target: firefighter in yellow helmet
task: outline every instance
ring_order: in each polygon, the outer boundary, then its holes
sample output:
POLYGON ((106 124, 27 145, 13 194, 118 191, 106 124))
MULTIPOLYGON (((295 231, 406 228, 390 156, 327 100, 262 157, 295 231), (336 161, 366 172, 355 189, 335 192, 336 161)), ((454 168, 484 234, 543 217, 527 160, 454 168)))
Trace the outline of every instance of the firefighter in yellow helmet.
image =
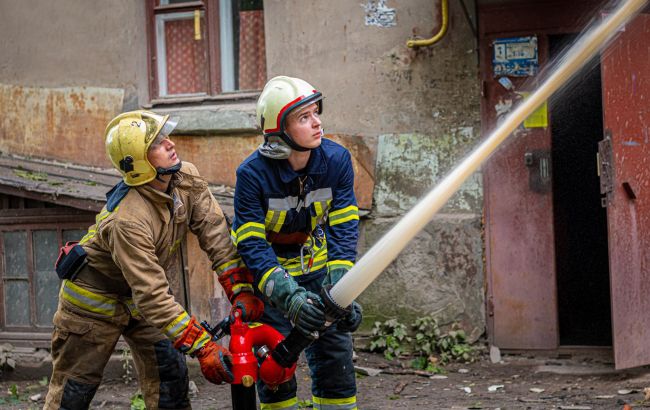
MULTIPOLYGON (((354 191, 354 174, 349 150, 324 137, 321 119, 322 94, 307 82, 297 78, 281 76, 271 79, 264 88, 257 103, 257 116, 266 141, 238 167, 235 197, 235 216, 232 229, 232 235, 242 258, 255 277, 256 292, 265 299, 265 309, 261 320, 286 334, 294 328, 305 337, 318 336, 305 353, 311 372, 314 409, 356 409, 356 387, 352 353, 351 334, 361 323, 361 307, 354 302, 348 314, 336 323, 326 328, 323 302, 319 295, 322 287, 333 285, 353 266, 356 256, 359 217, 354 191)), ((296 394, 297 383, 294 378, 277 389, 271 389, 261 383, 257 385, 262 409, 296 409, 298 405, 296 394)))
POLYGON ((133 355, 140 387, 148 409, 191 409, 188 394, 188 375, 184 354, 196 355, 205 378, 216 384, 232 381, 228 351, 215 343, 195 318, 188 314, 171 293, 167 276, 176 260, 175 255, 188 230, 192 231, 212 262, 212 266, 232 303, 242 311, 245 320, 256 320, 263 312, 263 303, 252 294, 252 275, 243 265, 230 240, 225 216, 194 165, 180 160, 168 135, 175 125, 168 117, 145 111, 134 111, 119 115, 109 123, 105 133, 106 150, 111 161, 124 178, 107 194, 107 204, 96 217, 96 222, 78 244, 65 247, 57 263, 57 272, 62 279, 58 308, 55 314, 52 341, 53 372, 44 409, 87 409, 101 381, 104 368, 120 336, 124 337, 133 355))

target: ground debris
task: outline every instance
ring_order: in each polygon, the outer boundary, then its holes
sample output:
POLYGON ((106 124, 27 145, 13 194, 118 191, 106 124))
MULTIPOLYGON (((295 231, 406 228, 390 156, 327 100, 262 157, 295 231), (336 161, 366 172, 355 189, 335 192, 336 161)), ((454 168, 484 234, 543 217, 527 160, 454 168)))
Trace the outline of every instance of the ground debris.
POLYGON ((517 400, 524 403, 543 403, 547 400, 543 399, 531 399, 523 397, 518 397, 517 400))
POLYGON ((190 396, 194 396, 198 395, 199 391, 199 390, 196 384, 192 379, 191 381, 190 379, 188 388, 190 396))
POLYGON ((397 369, 389 368, 391 369, 386 369, 382 370, 382 373, 386 374, 397 375, 414 375, 426 377, 431 377, 433 373, 422 370, 412 369, 397 369))
POLYGON ((408 384, 408 380, 407 382, 401 382, 396 385, 393 390, 393 393, 396 394, 400 394, 408 384))
POLYGON ((488 387, 488 392, 496 392, 496 391, 504 388, 506 386, 502 385, 492 385, 488 387))
POLYGON ((356 372, 360 374, 373 377, 378 375, 382 373, 383 371, 384 370, 367 367, 358 366, 354 366, 356 372))
POLYGON ((592 407, 590 406, 574 405, 562 405, 557 408, 564 410, 592 410, 592 407))
POLYGON ((491 363, 495 364, 501 362, 501 355, 500 350, 497 346, 491 345, 489 354, 491 363))
POLYGON ((448 376, 444 375, 436 374, 429 377, 431 379, 437 380, 448 379, 448 376))

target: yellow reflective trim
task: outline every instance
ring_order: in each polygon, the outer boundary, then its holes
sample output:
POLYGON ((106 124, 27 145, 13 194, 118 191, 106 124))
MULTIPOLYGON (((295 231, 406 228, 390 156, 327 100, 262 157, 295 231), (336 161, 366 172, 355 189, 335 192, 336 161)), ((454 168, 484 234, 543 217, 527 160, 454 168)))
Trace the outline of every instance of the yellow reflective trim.
POLYGON ((283 225, 286 219, 287 211, 279 211, 280 215, 276 224, 274 228, 276 232, 279 232, 283 225))
POLYGON ((328 261, 327 266, 328 264, 328 268, 332 269, 345 268, 351 268, 355 265, 352 261, 344 260, 331 260, 333 261, 328 261))
POLYGON ((209 335, 207 331, 204 331, 202 335, 196 340, 190 349, 185 353, 190 354, 191 354, 197 350, 198 350, 207 344, 207 342, 211 339, 211 335, 209 335))
POLYGON ((241 258, 237 258, 230 260, 220 265, 215 269, 215 273, 219 276, 225 272, 226 271, 230 269, 236 268, 241 266, 241 258))
POLYGON ((82 288, 76 285, 68 280, 64 280, 59 295, 60 297, 77 306, 87 311, 108 316, 113 316, 115 313, 116 300, 99 295, 82 288))
POLYGON ((359 220, 358 211, 358 207, 354 205, 350 205, 350 206, 337 210, 330 212, 329 217, 329 225, 333 226, 353 220, 359 220))
POLYGON ((140 316, 139 311, 133 300, 134 299, 129 298, 124 301, 124 302, 127 306, 128 309, 131 314, 132 317, 138 317, 140 316))
POLYGON ((252 284, 248 283, 239 283, 241 284, 236 284, 232 287, 232 291, 235 295, 243 291, 247 291, 248 289, 252 292, 253 292, 253 288, 252 284))
POLYGON ((173 255, 180 246, 182 242, 182 238, 179 238, 173 243, 169 250, 169 254, 170 256, 173 255))
POLYGON ((247 323, 249 328, 254 328, 262 326, 263 324, 259 322, 250 322, 248 323, 247 323))
POLYGON ((119 207, 118 205, 113 211, 103 210, 96 218, 96 223, 98 223, 102 221, 112 214, 113 213, 118 211, 119 207))
POLYGON ((350 206, 330 212, 331 213, 329 215, 330 219, 335 218, 338 216, 345 214, 349 212, 354 212, 358 213, 358 207, 354 205, 350 205, 350 206))
POLYGON ((79 242, 80 245, 82 245, 93 237, 94 237, 96 233, 96 229, 89 229, 86 235, 85 234, 79 242))
POLYGON ((317 215, 322 215, 323 213, 323 206, 322 202, 315 202, 314 205, 315 210, 317 215))
MULTIPOLYGON (((314 272, 327 266, 327 260, 328 254, 326 241, 324 241, 321 246, 313 245, 312 249, 314 250, 314 258, 310 272, 314 272)), ((291 276, 299 276, 304 274, 300 261, 300 256, 295 256, 297 257, 289 258, 277 257, 278 262, 282 265, 283 268, 289 272, 291 276)), ((306 253, 304 263, 308 264, 308 257, 306 253)))
POLYGON ((356 396, 345 398, 323 398, 312 396, 312 400, 314 404, 314 409, 328 410, 333 409, 357 410, 357 403, 356 396))
POLYGON ((275 211, 271 210, 268 210, 265 217, 265 226, 268 227, 269 227, 275 224, 274 223, 273 221, 276 214, 275 215, 275 211))
POLYGON ((93 238, 96 234, 99 223, 118 210, 120 206, 117 206, 112 212, 104 209, 96 216, 96 223, 88 230, 87 234, 83 236, 79 243, 79 244, 83 245, 89 240, 93 238))
POLYGON ((343 218, 334 220, 330 219, 329 224, 330 226, 334 226, 340 224, 353 220, 359 220, 359 218, 358 214, 354 214, 343 218))
POLYGON ((266 271, 260 280, 258 285, 258 289, 263 293, 264 293, 264 285, 268 279, 268 278, 278 267, 276 266, 266 271))
POLYGON ((315 229, 318 223, 324 221, 323 216, 329 207, 329 202, 330 204, 331 200, 326 201, 328 202, 314 202, 314 206, 315 212, 316 215, 311 217, 311 229, 315 229))
MULTIPOLYGON (((293 267, 289 268, 285 268, 290 274, 292 276, 297 277, 295 276, 300 276, 304 274, 301 267, 293 267)), ((311 270, 310 268, 310 273, 312 273, 322 269, 326 267, 326 263, 320 263, 322 264, 313 263, 311 270)))
POLYGON ((283 224, 286 219, 287 211, 277 210, 268 210, 265 219, 265 226, 267 230, 275 232, 280 232, 283 224))
POLYGON ((234 243, 237 244, 246 239, 253 237, 258 237, 266 240, 266 234, 265 227, 263 224, 255 222, 249 222, 242 225, 234 234, 234 243))
POLYGON ((292 398, 281 402, 271 403, 260 403, 260 410, 267 410, 290 409, 298 409, 298 401, 296 396, 292 398))
MULTIPOLYGON (((297 263, 283 264, 284 269, 289 272, 290 276, 299 276, 303 274, 302 267, 298 261, 297 263)), ((311 268, 310 272, 315 272, 326 267, 327 265, 327 255, 323 255, 325 256, 315 258, 311 268)))
POLYGON ((255 237, 260 238, 266 240, 266 235, 265 233, 261 233, 254 231, 250 231, 239 237, 237 239, 237 243, 239 243, 251 237, 255 237))
POLYGON ((254 229, 256 228, 262 231, 266 230, 265 229, 265 226, 263 224, 255 222, 248 222, 239 227, 235 233, 238 237, 242 231, 250 229, 254 229))
MULTIPOLYGON (((289 265, 300 264, 300 255, 292 258, 284 258, 278 256, 277 259, 279 263, 283 266, 289 265)), ((323 257, 327 257, 327 248, 328 247, 324 246, 320 248, 316 248, 313 257, 314 257, 314 261, 318 260, 322 260, 323 257)), ((308 261, 307 255, 305 257, 308 261)))
POLYGON ((187 326, 187 325, 190 320, 190 318, 186 311, 184 312, 166 326, 163 330, 167 337, 171 339, 175 339, 187 326))

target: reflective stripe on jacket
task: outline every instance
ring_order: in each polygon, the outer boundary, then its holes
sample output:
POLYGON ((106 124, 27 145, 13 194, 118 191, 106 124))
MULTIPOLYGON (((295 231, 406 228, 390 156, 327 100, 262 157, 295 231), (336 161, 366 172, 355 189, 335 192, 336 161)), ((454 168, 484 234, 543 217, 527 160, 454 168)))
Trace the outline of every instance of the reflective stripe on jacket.
POLYGON ((258 288, 263 282, 264 275, 281 265, 300 282, 316 275, 323 275, 330 268, 340 267, 349 269, 356 260, 356 248, 358 237, 358 210, 353 188, 354 176, 350 153, 343 146, 323 138, 321 146, 311 151, 311 156, 304 172, 294 172, 287 160, 275 160, 263 156, 257 151, 247 158, 238 168, 235 195, 235 217, 231 233, 232 239, 245 263, 254 275, 258 288), (306 265, 310 259, 312 264, 308 270, 306 265), (305 240, 292 243, 297 237, 305 240), (303 252, 302 264, 300 254, 302 248, 303 252))

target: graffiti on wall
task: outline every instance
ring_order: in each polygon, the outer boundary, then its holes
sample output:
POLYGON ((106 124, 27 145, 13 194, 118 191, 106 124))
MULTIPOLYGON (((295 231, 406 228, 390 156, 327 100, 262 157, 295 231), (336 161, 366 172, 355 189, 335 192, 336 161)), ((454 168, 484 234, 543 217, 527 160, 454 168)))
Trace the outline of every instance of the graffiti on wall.
POLYGON ((368 0, 365 4, 361 4, 365 11, 365 22, 366 26, 370 26, 387 27, 396 26, 396 12, 394 8, 390 8, 386 6, 386 0, 368 0))

